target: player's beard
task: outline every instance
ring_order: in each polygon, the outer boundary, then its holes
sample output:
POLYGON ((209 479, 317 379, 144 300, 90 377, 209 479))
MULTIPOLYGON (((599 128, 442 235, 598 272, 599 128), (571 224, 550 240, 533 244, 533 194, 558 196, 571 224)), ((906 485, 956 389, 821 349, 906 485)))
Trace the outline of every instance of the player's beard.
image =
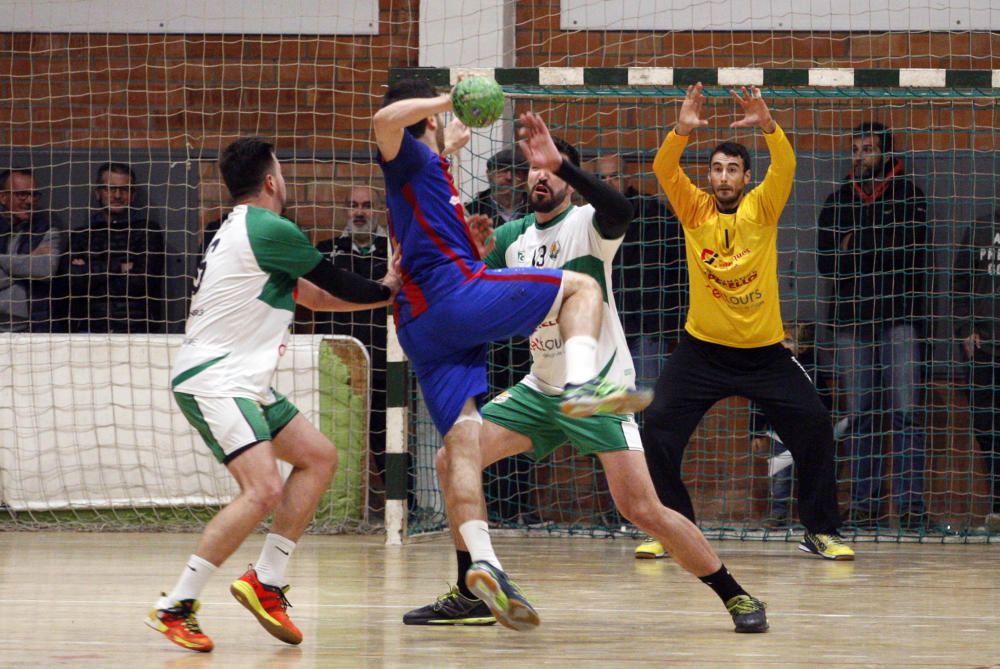
POLYGON ((548 213, 552 211, 562 204, 566 197, 566 186, 557 189, 550 184, 545 184, 549 192, 544 195, 540 194, 536 195, 533 189, 529 196, 529 202, 530 208, 533 212, 542 213, 548 213))
POLYGON ((722 194, 717 188, 713 193, 716 199, 718 208, 729 209, 736 206, 739 202, 742 195, 743 189, 736 189, 734 186, 728 191, 722 194))

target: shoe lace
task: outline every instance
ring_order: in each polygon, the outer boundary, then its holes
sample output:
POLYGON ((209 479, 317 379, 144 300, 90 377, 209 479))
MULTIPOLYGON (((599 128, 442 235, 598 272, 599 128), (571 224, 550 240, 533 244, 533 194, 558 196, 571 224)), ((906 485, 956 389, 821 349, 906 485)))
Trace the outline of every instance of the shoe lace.
POLYGON ((284 609, 292 608, 292 606, 285 595, 289 591, 290 587, 288 584, 282 587, 277 589, 276 595, 278 596, 280 605, 284 609))
POLYGON ((765 607, 764 603, 753 596, 745 595, 741 595, 733 598, 727 605, 727 609, 731 614, 735 615, 753 613, 758 611, 765 607))
POLYGON ((202 630, 196 616, 193 604, 183 603, 179 603, 179 605, 165 610, 165 612, 181 619, 181 623, 186 630, 193 634, 201 634, 202 630))
POLYGON ((828 547, 833 546, 841 546, 845 545, 844 539, 836 534, 817 534, 813 536, 815 541, 821 545, 824 545, 828 547))
POLYGON ((435 602, 433 608, 434 611, 438 611, 447 603, 452 600, 457 599, 460 595, 459 589, 454 585, 450 587, 448 592, 438 597, 435 602))
POLYGON ((201 631, 200 625, 195 615, 192 613, 186 617, 183 622, 184 627, 192 634, 202 634, 202 629, 201 631))

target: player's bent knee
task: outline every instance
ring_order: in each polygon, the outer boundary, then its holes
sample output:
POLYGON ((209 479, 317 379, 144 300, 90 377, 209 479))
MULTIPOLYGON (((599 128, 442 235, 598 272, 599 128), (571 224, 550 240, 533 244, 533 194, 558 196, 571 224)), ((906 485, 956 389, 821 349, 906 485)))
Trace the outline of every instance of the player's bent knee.
POLYGON ((641 500, 634 496, 630 495, 622 499, 615 499, 616 505, 620 513, 629 521, 643 529, 647 528, 651 523, 655 522, 656 516, 654 512, 656 505, 646 501, 641 500))
POLYGON ((258 509, 258 513, 265 515, 272 512, 278 505, 282 499, 283 491, 283 482, 280 476, 273 476, 264 481, 259 481, 245 489, 243 494, 249 502, 258 509))
POLYGON ((573 294, 590 292, 600 294, 600 287, 596 280, 591 276, 573 271, 564 271, 563 276, 564 297, 568 297, 573 294))

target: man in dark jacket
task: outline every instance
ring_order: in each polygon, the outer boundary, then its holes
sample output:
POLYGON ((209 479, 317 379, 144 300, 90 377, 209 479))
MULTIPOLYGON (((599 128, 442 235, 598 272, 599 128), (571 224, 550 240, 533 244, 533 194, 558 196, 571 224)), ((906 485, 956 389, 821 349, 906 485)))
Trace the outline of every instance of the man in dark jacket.
POLYGON ((53 320, 54 288, 59 282, 54 280, 66 245, 65 234, 54 221, 51 212, 37 210, 42 191, 37 188, 32 171, 26 168, 15 168, 0 171, 0 332, 31 331, 41 332, 64 331, 65 319, 53 320))
POLYGON ((926 526, 926 510, 923 494, 925 439, 918 402, 923 359, 921 339, 928 315, 924 295, 928 292, 929 262, 926 204, 923 192, 904 173, 902 160, 893 154, 892 135, 880 122, 861 123, 853 132, 853 170, 842 185, 827 198, 818 222, 819 271, 833 281, 829 318, 835 337, 837 368, 851 418, 847 441, 851 457, 852 481, 852 521, 859 526, 875 526, 882 513, 882 448, 877 417, 888 416, 891 420, 893 502, 902 529, 920 530, 926 526))
POLYGON ((136 177, 130 165, 108 161, 98 168, 95 190, 96 207, 86 225, 71 232, 69 258, 71 331, 97 333, 134 333, 163 332, 165 328, 165 234, 157 223, 148 219, 145 211, 136 207, 136 177))
POLYGON ((962 343, 963 350, 971 363, 970 403, 972 408, 972 419, 977 441, 985 456, 987 472, 991 485, 992 498, 991 511, 986 518, 986 528, 992 533, 1000 533, 1000 298, 1000 275, 1000 208, 993 215, 978 218, 967 231, 957 254, 953 286, 955 305, 956 336, 962 343))

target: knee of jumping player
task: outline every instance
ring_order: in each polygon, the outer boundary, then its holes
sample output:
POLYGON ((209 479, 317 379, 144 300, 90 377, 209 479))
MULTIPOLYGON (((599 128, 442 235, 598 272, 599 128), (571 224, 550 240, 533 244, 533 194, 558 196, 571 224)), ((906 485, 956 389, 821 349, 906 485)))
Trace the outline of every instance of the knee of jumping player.
POLYGON ((594 278, 588 275, 573 271, 563 271, 563 285, 564 299, 576 294, 587 294, 601 296, 600 286, 594 278))

